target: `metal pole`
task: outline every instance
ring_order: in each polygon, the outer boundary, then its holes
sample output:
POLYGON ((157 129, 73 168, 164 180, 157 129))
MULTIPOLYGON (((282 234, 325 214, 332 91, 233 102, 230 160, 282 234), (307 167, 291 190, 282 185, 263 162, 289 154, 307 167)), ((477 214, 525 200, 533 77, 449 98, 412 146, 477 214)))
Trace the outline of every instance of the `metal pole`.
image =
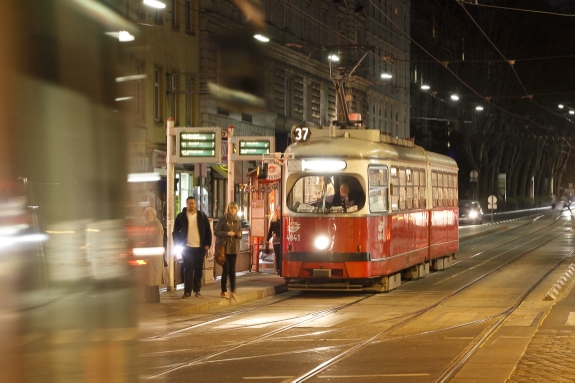
POLYGON ((171 117, 167 119, 167 129, 166 133, 167 139, 167 153, 166 157, 167 169, 167 191, 166 189, 167 203, 166 209, 167 217, 166 223, 167 235, 167 242, 166 246, 169 274, 169 279, 167 287, 167 291, 175 291, 175 272, 174 267, 173 240, 172 235, 174 223, 174 208, 175 204, 174 187, 174 162, 173 162, 175 133, 174 124, 174 119, 171 117))
POLYGON ((234 201, 235 188, 234 187, 234 163, 232 159, 233 149, 233 145, 232 141, 234 133, 234 126, 230 125, 228 127, 228 154, 227 158, 228 164, 228 174, 227 201, 226 208, 229 203, 234 201))

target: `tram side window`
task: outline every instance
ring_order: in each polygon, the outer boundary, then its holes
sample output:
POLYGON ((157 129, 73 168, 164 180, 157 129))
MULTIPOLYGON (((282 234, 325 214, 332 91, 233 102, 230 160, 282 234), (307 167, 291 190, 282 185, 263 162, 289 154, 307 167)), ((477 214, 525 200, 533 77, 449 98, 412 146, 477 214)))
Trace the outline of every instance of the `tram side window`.
POLYGON ((399 169, 396 167, 391 167, 390 171, 391 187, 391 208, 393 212, 399 210, 399 196, 400 190, 399 173, 399 169))
POLYGON ((406 195, 407 209, 411 209, 410 210, 414 208, 413 203, 414 185, 414 181, 413 176, 412 169, 408 168, 404 171, 406 171, 406 179, 407 185, 406 189, 407 191, 406 195))
POLYGON ((419 184, 420 180, 419 175, 419 169, 413 169, 413 206, 414 210, 419 208, 419 184))
POLYGON ((368 171, 369 187, 369 194, 370 212, 379 212, 388 211, 388 198, 387 194, 388 186, 388 169, 385 165, 380 167, 370 167, 368 171))
POLYGON ((447 174, 449 187, 448 197, 449 199, 447 206, 451 206, 450 207, 454 206, 453 202, 454 194, 453 175, 454 174, 447 174))
POLYGON ((452 206, 458 206, 458 178, 457 174, 455 174, 453 175, 454 187, 454 205, 452 206))
POLYGON ((432 207, 437 207, 438 205, 438 194, 437 179, 437 175, 438 177, 437 171, 432 171, 432 207))
POLYGON ((437 179, 438 199, 438 207, 443 207, 444 205, 444 184, 443 173, 439 172, 437 174, 437 179))
POLYGON ((406 180, 406 169, 402 167, 399 170, 399 184, 400 186, 399 191, 400 189, 399 202, 400 210, 405 210, 407 209, 406 200, 406 191, 407 187, 406 180))
POLYGON ((425 170, 423 169, 419 169, 420 178, 419 189, 420 202, 419 207, 421 208, 425 208, 427 207, 426 200, 426 179, 425 170))

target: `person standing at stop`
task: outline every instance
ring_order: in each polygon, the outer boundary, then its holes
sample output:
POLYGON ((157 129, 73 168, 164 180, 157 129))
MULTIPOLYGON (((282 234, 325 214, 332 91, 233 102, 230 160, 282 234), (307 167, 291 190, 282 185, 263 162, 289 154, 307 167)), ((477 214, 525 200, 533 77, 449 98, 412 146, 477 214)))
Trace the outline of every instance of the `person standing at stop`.
POLYGON ((183 247, 182 256, 184 263, 184 293, 181 298, 190 298, 193 290, 196 297, 200 297, 201 284, 203 271, 203 263, 206 252, 211 247, 212 239, 212 233, 208 219, 205 213, 197 210, 197 202, 195 198, 190 196, 186 200, 186 207, 175 219, 173 235, 174 243, 183 247))
POLYGON ((235 202, 230 202, 224 215, 220 217, 214 231, 218 244, 225 243, 225 251, 226 257, 222 272, 221 283, 221 298, 229 298, 227 291, 227 282, 228 276, 230 281, 231 297, 237 301, 236 292, 236 262, 240 247, 240 243, 242 236, 241 225, 240 220, 237 214, 238 206, 235 202))

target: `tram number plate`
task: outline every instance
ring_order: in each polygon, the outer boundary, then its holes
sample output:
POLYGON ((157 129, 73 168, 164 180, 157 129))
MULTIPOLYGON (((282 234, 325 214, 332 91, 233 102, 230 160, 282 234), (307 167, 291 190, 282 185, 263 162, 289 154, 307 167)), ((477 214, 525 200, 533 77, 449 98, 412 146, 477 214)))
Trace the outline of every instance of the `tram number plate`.
POLYGON ((331 277, 331 269, 313 269, 313 277, 331 277))
POLYGON ((293 234, 289 233, 287 237, 287 240, 291 242, 300 241, 300 235, 298 234, 293 234))

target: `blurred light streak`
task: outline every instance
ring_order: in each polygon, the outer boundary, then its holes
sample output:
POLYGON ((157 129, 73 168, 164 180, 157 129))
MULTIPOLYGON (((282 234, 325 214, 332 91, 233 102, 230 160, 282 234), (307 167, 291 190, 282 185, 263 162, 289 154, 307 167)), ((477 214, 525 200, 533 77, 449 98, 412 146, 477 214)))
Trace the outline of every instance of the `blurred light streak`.
POLYGON ((133 183, 142 182, 146 182, 159 181, 161 178, 159 174, 160 173, 132 173, 128 174, 128 182, 133 183))
POLYGON ((132 250, 134 255, 137 256, 146 256, 163 255, 165 251, 164 247, 149 247, 147 248, 133 248, 132 250))
POLYGON ((146 79, 147 77, 147 75, 143 74, 140 74, 136 75, 132 75, 128 76, 118 77, 114 80, 117 82, 122 82, 136 80, 146 79))
POLYGON ((166 5, 162 2, 155 0, 143 0, 143 2, 144 4, 158 9, 162 9, 166 7, 166 5))

